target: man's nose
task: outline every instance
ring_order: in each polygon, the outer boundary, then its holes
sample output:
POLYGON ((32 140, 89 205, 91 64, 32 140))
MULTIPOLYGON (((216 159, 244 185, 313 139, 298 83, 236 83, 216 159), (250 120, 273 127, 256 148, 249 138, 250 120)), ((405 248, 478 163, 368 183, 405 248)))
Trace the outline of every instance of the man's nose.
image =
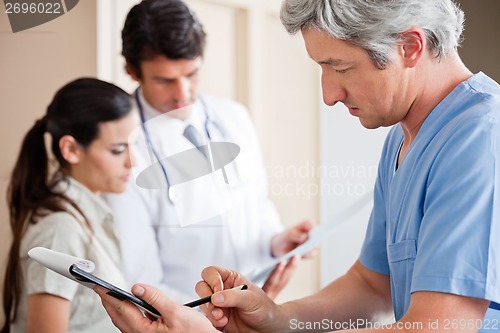
POLYGON ((347 94, 345 89, 332 74, 325 74, 323 71, 322 76, 322 86, 323 100, 326 105, 332 106, 336 104, 337 102, 341 102, 347 98, 347 94))
POLYGON ((191 91, 191 84, 190 79, 182 77, 184 78, 180 78, 176 81, 175 88, 174 96, 177 101, 184 102, 189 100, 190 99, 191 91))

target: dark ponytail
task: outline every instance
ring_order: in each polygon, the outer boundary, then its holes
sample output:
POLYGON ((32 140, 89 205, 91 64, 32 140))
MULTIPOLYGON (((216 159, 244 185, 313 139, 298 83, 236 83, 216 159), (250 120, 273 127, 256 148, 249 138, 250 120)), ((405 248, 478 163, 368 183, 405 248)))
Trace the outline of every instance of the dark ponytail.
POLYGON ((20 152, 15 166, 12 173, 8 189, 8 201, 10 209, 10 217, 11 227, 13 231, 17 230, 22 231, 22 229, 17 221, 26 220, 28 212, 38 208, 41 199, 44 198, 51 193, 46 181, 48 177, 48 169, 49 163, 44 141, 44 134, 46 130, 47 118, 43 117, 42 119, 38 120, 26 135, 22 143, 20 152))
POLYGON ((0 333, 10 333, 10 323, 15 321, 24 282, 21 265, 20 250, 23 237, 30 223, 36 223, 38 219, 52 212, 68 211, 68 205, 77 211, 84 219, 90 229, 90 225, 85 215, 73 201, 60 192, 56 191, 54 187, 62 178, 61 171, 51 175, 50 163, 45 144, 45 133, 49 134, 52 140, 51 150, 61 169, 69 167, 68 163, 64 160, 59 148, 59 141, 65 135, 72 135, 78 143, 84 147, 88 147, 99 134, 99 123, 116 120, 125 116, 131 111, 131 105, 130 96, 119 88, 109 83, 90 78, 83 78, 71 82, 60 89, 55 95, 47 110, 47 114, 36 122, 23 139, 19 155, 13 170, 8 187, 7 196, 10 223, 13 239, 9 253, 4 283, 3 304, 5 319, 5 324, 0 333))
POLYGON ((21 273, 19 255, 22 237, 27 225, 29 211, 24 207, 33 207, 36 209, 38 205, 38 198, 45 197, 50 191, 46 184, 46 180, 48 175, 48 158, 44 143, 44 135, 46 128, 46 118, 44 117, 36 122, 26 135, 22 143, 21 150, 12 175, 8 188, 8 201, 10 209, 10 226, 13 233, 13 242, 10 249, 4 284, 3 305, 6 324, 0 333, 5 333, 9 332, 10 321, 16 320, 16 311, 10 311, 18 307, 19 297, 22 288, 23 280, 19 273, 21 273))

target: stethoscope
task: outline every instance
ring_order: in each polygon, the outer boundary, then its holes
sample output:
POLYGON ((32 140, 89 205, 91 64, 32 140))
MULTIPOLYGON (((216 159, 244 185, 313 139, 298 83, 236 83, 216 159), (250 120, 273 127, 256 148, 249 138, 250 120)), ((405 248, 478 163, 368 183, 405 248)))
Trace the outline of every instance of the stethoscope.
MULTIPOLYGON (((142 129, 146 140, 151 162, 155 164, 155 159, 160 167, 165 180, 165 183, 167 187, 167 195, 168 199, 172 205, 175 205, 176 197, 175 189, 170 184, 167 172, 165 167, 161 161, 160 155, 154 146, 149 132, 146 125, 146 119, 144 109, 139 96, 139 89, 135 89, 134 96, 140 116, 142 129)), ((204 99, 200 96, 197 97, 200 102, 205 116, 204 129, 209 141, 211 141, 213 137, 211 133, 214 129, 218 131, 222 140, 225 141, 231 141, 229 137, 221 127, 217 123, 211 113, 204 99)), ((232 236, 228 236, 229 243, 232 248, 235 255, 234 259, 237 267, 240 267, 239 258, 236 245, 232 236)), ((235 165, 235 175, 239 183, 240 179, 239 169, 235 165)), ((227 228, 225 232, 229 232, 229 228, 227 228)))
MULTIPOLYGON (((139 96, 139 89, 135 89, 134 96, 141 120, 141 125, 146 141, 151 162, 153 163, 157 162, 161 169, 162 174, 163 174, 167 190, 167 197, 171 204, 175 204, 176 198, 175 189, 170 184, 167 171, 161 160, 159 153, 155 148, 151 139, 151 137, 146 125, 146 119, 143 105, 139 96)), ((198 100, 200 101, 204 115, 205 115, 204 128, 209 141, 211 141, 213 136, 211 133, 215 128, 219 133, 221 138, 227 141, 227 136, 225 132, 214 120, 212 115, 204 99, 200 96, 198 96, 198 100)))

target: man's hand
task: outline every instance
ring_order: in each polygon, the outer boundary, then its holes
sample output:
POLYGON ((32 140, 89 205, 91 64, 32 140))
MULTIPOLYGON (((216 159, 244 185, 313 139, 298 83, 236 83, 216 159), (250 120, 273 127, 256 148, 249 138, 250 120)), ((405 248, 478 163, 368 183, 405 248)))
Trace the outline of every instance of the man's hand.
MULTIPOLYGON (((304 221, 274 236, 271 241, 271 249, 273 257, 279 257, 294 249, 305 242, 308 238, 308 233, 314 227, 310 221, 304 221)), ((283 262, 277 265, 264 284, 262 288, 271 299, 275 299, 279 292, 284 288, 291 278, 300 261, 301 258, 296 256, 287 263, 283 262)), ((318 251, 316 247, 301 257, 303 258, 310 258, 316 256, 318 251)))
POLYGON ((139 309, 135 305, 128 301, 121 301, 107 294, 108 290, 98 286, 94 288, 95 292, 101 297, 102 303, 113 323, 117 327, 124 333, 144 333, 167 332, 198 332, 211 333, 218 332, 203 315, 191 308, 176 304, 157 289, 153 287, 141 284, 135 284, 132 289, 133 294, 142 299, 154 307, 161 313, 161 317, 156 320, 153 318, 145 317, 139 309))
POLYGON ((276 305, 260 288, 254 285, 245 278, 234 271, 218 267, 208 267, 203 270, 202 275, 203 281, 198 282, 196 286, 196 290, 200 297, 204 297, 212 295, 212 302, 206 305, 200 307, 215 327, 226 332, 236 332, 241 333, 254 332, 276 332, 280 331, 279 325, 288 323, 280 306, 276 305), (247 284, 248 290, 227 290, 243 284, 247 284))
MULTIPOLYGON (((275 257, 279 257, 285 254, 294 249, 298 246, 302 244, 308 239, 308 235, 309 231, 313 228, 313 224, 309 221, 306 220, 301 222, 294 226, 274 236, 271 240, 271 254, 275 257)), ((317 248, 307 253, 303 258, 307 258, 314 257, 317 253, 317 248)))
POLYGON ((286 285, 289 281, 301 260, 300 256, 294 256, 288 263, 284 262, 280 262, 271 273, 265 282, 262 288, 269 297, 274 300, 278 294, 286 285))

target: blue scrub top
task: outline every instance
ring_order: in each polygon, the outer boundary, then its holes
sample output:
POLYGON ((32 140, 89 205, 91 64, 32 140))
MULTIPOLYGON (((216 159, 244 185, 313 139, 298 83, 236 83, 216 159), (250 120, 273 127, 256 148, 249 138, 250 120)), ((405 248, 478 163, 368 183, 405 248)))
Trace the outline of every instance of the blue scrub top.
MULTIPOLYGON (((450 293, 494 301, 490 307, 497 307, 500 302, 500 85, 482 73, 478 73, 455 88, 429 115, 421 127, 415 139, 398 168, 396 164, 404 133, 399 125, 394 126, 386 139, 379 167, 374 196, 374 204, 360 258, 361 263, 369 269, 390 276, 393 304, 396 320, 400 319, 408 309, 411 293, 415 291, 432 291, 450 293)), ((499 332, 500 311, 488 309, 487 318, 496 317, 499 332)))

